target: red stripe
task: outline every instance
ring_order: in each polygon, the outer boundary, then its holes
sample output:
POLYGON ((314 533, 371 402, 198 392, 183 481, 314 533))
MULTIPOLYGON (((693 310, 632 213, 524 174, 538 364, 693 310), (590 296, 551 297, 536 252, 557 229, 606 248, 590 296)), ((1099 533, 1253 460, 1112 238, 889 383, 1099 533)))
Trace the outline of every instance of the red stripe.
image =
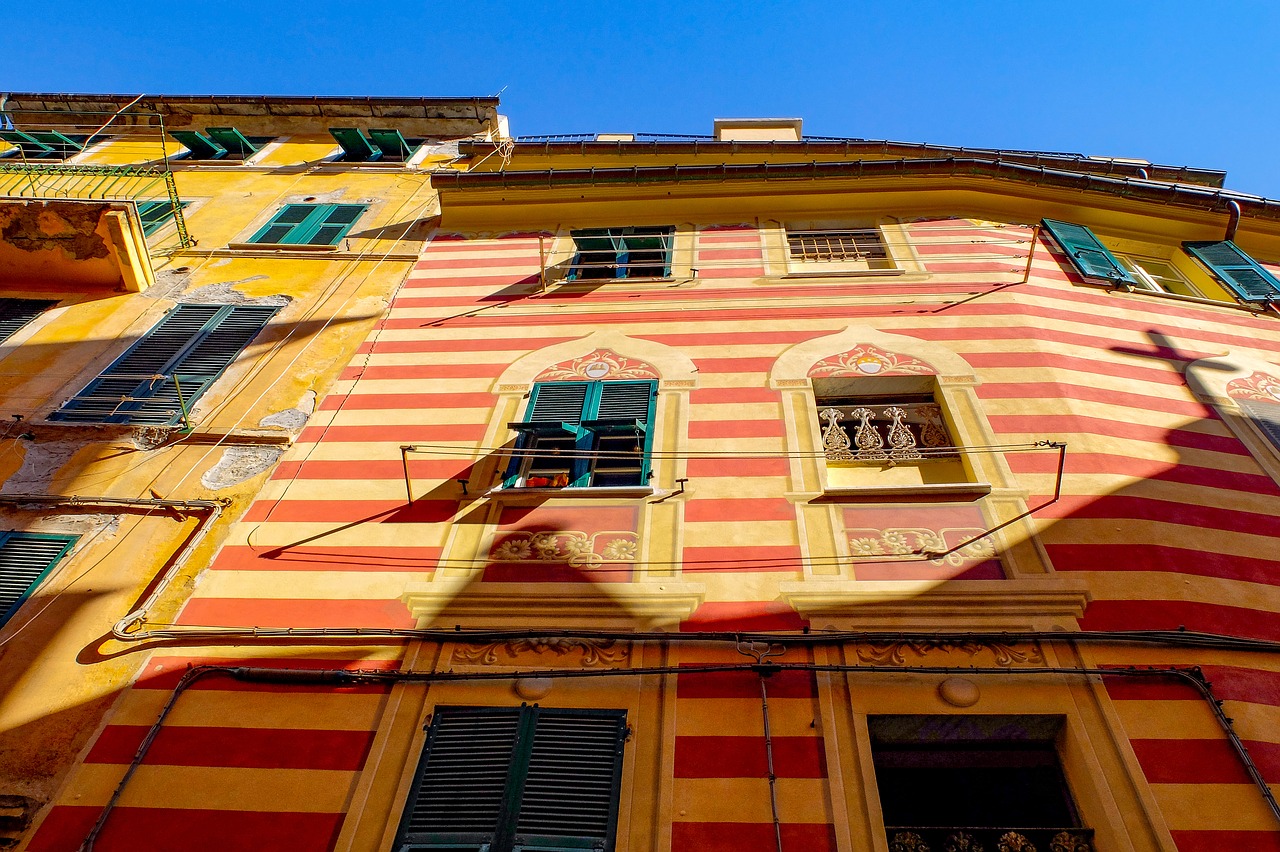
MULTIPOLYGON (((1240 759, 1226 740, 1167 739, 1163 740, 1133 740, 1132 744, 1147 777, 1153 783, 1252 783, 1240 759)), ((1280 783, 1280 744, 1254 740, 1241 741, 1258 770, 1269 784, 1280 783)))
POLYGON ((386 365, 354 366, 346 368, 341 375, 341 380, 391 380, 420 379, 431 380, 449 378, 495 378, 507 368, 506 364, 420 364, 418 365, 386 365))
MULTIPOLYGON (((711 822, 677 822, 672 822, 671 852, 771 852, 777 847, 773 823, 711 822)), ((829 824, 784 823, 780 826, 783 849, 810 852, 834 852, 838 849, 834 826, 829 824)), ((723 805, 728 812, 735 809, 731 801, 723 805)))
MULTIPOLYGON (((405 476, 405 465, 399 460, 376 460, 370 459, 328 460, 290 461, 280 463, 270 477, 277 480, 290 479, 312 480, 323 479, 360 481, 379 480, 403 480, 405 476)), ((471 468, 480 460, 472 456, 438 459, 424 459, 411 456, 408 462, 409 475, 416 481, 431 480, 451 480, 470 477, 471 468)))
POLYGON ((282 628, 354 627, 375 628, 413 628, 416 623, 404 603, 398 600, 256 599, 217 598, 195 598, 188 601, 177 620, 179 624, 200 626, 282 628))
MULTIPOLYGON (((438 256, 441 252, 437 252, 436 257, 429 254, 415 265, 416 270, 471 268, 532 266, 535 273, 538 269, 538 260, 536 243, 528 246, 532 251, 532 256, 526 255, 495 257, 479 253, 475 253, 463 258, 446 258, 438 256)), ((509 252, 514 246, 489 247, 494 251, 509 252)))
POLYGON ((345 409, 352 410, 393 410, 426 409, 438 410, 468 408, 493 409, 497 397, 488 393, 441 393, 385 394, 372 393, 368 394, 335 394, 325 397, 318 406, 321 411, 345 409))
POLYGON ((1170 834, 1174 840, 1179 852, 1229 852, 1233 850, 1248 850, 1248 852, 1280 852, 1280 833, 1273 831, 1255 831, 1171 830, 1170 834))
MULTIPOLYGON (((458 503, 453 500, 423 500, 408 504, 401 500, 390 501, 294 500, 275 501, 269 500, 257 500, 243 518, 247 522, 360 523, 440 523, 450 520, 458 510, 458 503)), ((352 475, 332 478, 357 480, 373 478, 354 475, 358 470, 358 462, 345 463, 352 475)), ((307 478, 319 478, 313 470, 307 478)), ((275 549, 263 547, 264 552, 275 549)))
POLYGON ((1171 676, 1166 677, 1105 675, 1103 679, 1109 696, 1115 701, 1135 700, 1154 701, 1204 700, 1199 690, 1179 677, 1171 676))
POLYGON ((1110 600, 1095 600, 1089 606, 1080 622, 1082 629, 1102 631, 1135 630, 1177 630, 1185 626, 1186 630, 1280 641, 1280 619, 1273 613, 1239 607, 1197 602, 1157 600, 1116 601, 1110 600))
POLYGON ((1060 382, 1022 382, 994 383, 981 384, 977 389, 978 397, 985 399, 1016 399, 1020 400, 1047 399, 1058 401, 1072 399, 1136 408, 1145 411, 1158 411, 1199 418, 1217 419, 1216 413, 1202 404, 1189 400, 1180 400, 1123 391, 1114 391, 1060 382))
MULTIPOLYGON (((161 728, 148 751, 144 762, 148 765, 164 765, 267 769, 293 769, 357 771, 362 767, 375 732, 365 731, 179 726, 170 725, 161 728)), ((109 725, 102 733, 86 758, 86 763, 129 764, 149 730, 148 726, 109 725)))
POLYGON ((712 330, 689 333, 653 334, 636 334, 635 337, 677 348, 700 346, 717 346, 749 344, 793 344, 828 335, 834 330, 746 331, 718 331, 712 330))
POLYGON ((404 424, 384 426, 375 425, 365 426, 312 426, 304 428, 298 439, 299 443, 317 442, 321 440, 332 443, 348 443, 365 442, 395 444, 441 442, 479 442, 487 430, 487 424, 404 424))
POLYGON ((689 478, 765 476, 787 476, 790 472, 789 462, 784 458, 725 458, 693 458, 688 460, 686 471, 689 478))
MULTIPOLYGON (((1280 535, 1280 519, 1272 515, 1217 508, 1208 506, 1129 496, 1068 496, 1036 512, 1039 518, 1072 519, 1086 518, 1113 520, 1117 519, 1148 520, 1226 531, 1246 531, 1253 534, 1275 536, 1280 535)), ((1043 496, 1034 496, 1033 505, 1048 499, 1043 496)))
POLYGON ((731 546, 686 546, 683 550, 684 574, 716 572, 754 572, 758 571, 797 572, 801 570, 801 553, 798 545, 781 545, 731 546))
MULTIPOLYGON (((678 672, 677 677, 677 698, 682 699, 761 699, 760 675, 752 671, 739 670, 718 672, 678 672)), ((793 670, 786 670, 769 675, 767 684, 769 698, 795 698, 810 699, 816 697, 816 681, 813 673, 793 670)))
POLYGON ((702 279, 727 279, 750 278, 763 276, 765 272, 764 267, 746 267, 727 269, 718 268, 702 269, 697 269, 697 278, 702 279))
POLYGON ((1280 586, 1280 561, 1159 545, 1104 544, 1100 543, 1066 544, 1045 543, 1045 546, 1056 571, 1157 571, 1189 575, 1207 576, 1280 586))
MULTIPOLYGON (((1174 482, 1212 488, 1230 489, 1241 492, 1274 495, 1280 495, 1280 487, 1268 476, 1230 471, 1113 454, 1068 452, 1065 470, 1067 474, 1102 474, 1133 477, 1156 481, 1174 482)), ((1058 466, 1058 454, 1042 453, 1025 453, 1006 455, 1006 460, 1015 473, 1055 473, 1058 466)))
MULTIPOLYGON (((396 659, 333 659, 298 657, 275 658, 246 656, 232 657, 165 656, 151 658, 132 688, 172 691, 189 668, 197 666, 252 666, 256 668, 320 670, 353 670, 396 671, 401 665, 396 659)), ((299 691, 329 693, 381 693, 389 691, 389 686, 372 684, 351 686, 292 684, 270 684, 235 680, 224 674, 216 672, 195 681, 189 686, 192 690, 241 691, 256 692, 299 691)))
POLYGON ((712 249, 698 248, 697 257, 699 261, 710 260, 733 260, 738 259, 759 260, 762 252, 758 246, 747 248, 722 248, 712 249))
POLYGON ((443 548, 433 546, 371 547, 344 545, 340 547, 304 546, 282 548, 257 548, 241 545, 224 546, 209 570, 248 571, 339 571, 402 572, 420 573, 434 571, 443 548))
POLYGON ((732 373, 767 373, 773 366, 776 361, 775 357, 727 357, 723 358, 698 358, 694 359, 699 372, 703 374, 732 373))
POLYGON ((712 388, 704 388, 692 390, 689 394, 689 401, 695 405, 710 404, 775 403, 780 402, 782 394, 775 390, 763 387, 744 386, 742 387, 712 388))
POLYGON ((987 417, 993 428, 1000 434, 1020 433, 1035 436, 1048 436, 1063 437, 1073 434, 1089 434, 1145 441, 1156 444, 1191 448, 1247 456, 1249 451, 1235 437, 1207 434, 1189 429, 1172 429, 1103 418, 1077 415, 1048 414, 1040 415, 993 415, 987 417))
POLYGON ((621 505, 558 507, 553 504, 533 507, 504 507, 498 521, 499 529, 503 531, 519 530, 534 531, 565 530, 599 531, 612 530, 635 530, 639 511, 636 505, 621 505))
MULTIPOLYGON (((492 562, 487 565, 481 578, 481 582, 524 583, 617 583, 630 582, 633 578, 633 568, 627 564, 610 564, 585 569, 572 566, 564 562, 540 561, 524 561, 520 562, 492 562)), ((600 605, 602 612, 608 608, 609 601, 602 598, 600 605)))
MULTIPOLYGON (((344 814, 159 808, 115 807, 94 846, 95 852, 171 852, 178 848, 188 852, 265 852, 321 850, 333 849, 344 818, 344 814)), ((31 852, 65 852, 79 848, 102 810, 98 807, 60 805, 52 809, 27 849, 31 852)))
POLYGON ((681 632, 800 630, 808 628, 808 623, 784 601, 745 601, 741 602, 716 602, 704 603, 680 626, 681 632))
MULTIPOLYGON (((677 736, 675 741, 674 778, 767 778, 769 773, 764 737, 726 736, 677 736)), ((823 741, 815 736, 775 736, 771 737, 775 775, 780 778, 827 778, 823 741)))
POLYGON ((975 368, 1045 368, 1137 379, 1145 382, 1168 385, 1185 385, 1183 375, 1166 365, 1151 367, 1117 363, 1083 357, 1062 355, 1045 352, 965 353, 961 356, 975 368))
POLYGON ((729 419, 725 420, 694 420, 689 423, 689 438, 696 439, 746 438, 755 437, 783 437, 785 433, 785 424, 781 419, 761 420, 729 419))
POLYGON ((1100 292, 1096 285, 1072 285, 1065 288, 1044 285, 1044 281, 1069 281, 1066 276, 1043 275, 1038 273, 1029 284, 1020 286, 1019 291, 1030 296, 1050 298, 1061 302, 1093 308, 1102 308, 1109 312, 1126 308, 1154 318, 1161 322, 1171 319, 1189 319, 1197 322, 1206 321, 1216 324, 1227 323, 1236 328, 1262 330, 1275 328, 1269 319, 1260 319, 1245 311, 1233 311, 1228 315, 1221 308, 1199 307, 1178 301, 1151 297, 1123 298, 1109 292, 1100 292))
POLYGON ((795 507, 791 502, 783 498, 735 498, 733 499, 699 500, 688 500, 685 509, 685 521, 690 523, 705 522, 740 521, 794 521, 796 517, 795 507))
MULTIPOLYGON (((524 295, 532 294, 540 278, 536 271, 529 273, 519 272, 495 275, 468 275, 455 273, 436 276, 428 274, 432 270, 426 269, 413 273, 406 281, 403 292, 412 292, 442 286, 472 286, 487 292, 495 288, 511 287, 520 284, 530 285, 530 289, 524 295)), ((405 302, 424 304, 430 302, 430 298, 415 299, 403 296, 396 298, 393 304, 398 307, 403 307, 405 302)), ((478 292, 472 300, 478 300, 483 294, 478 292)), ((492 299, 488 301, 496 302, 501 300, 492 299)))
POLYGON ((366 341, 357 348, 358 354, 379 353, 463 352, 468 351, 503 351, 515 348, 525 352, 527 346, 548 347, 575 339, 568 337, 523 338, 519 341, 504 337, 487 336, 473 339, 431 339, 366 341))

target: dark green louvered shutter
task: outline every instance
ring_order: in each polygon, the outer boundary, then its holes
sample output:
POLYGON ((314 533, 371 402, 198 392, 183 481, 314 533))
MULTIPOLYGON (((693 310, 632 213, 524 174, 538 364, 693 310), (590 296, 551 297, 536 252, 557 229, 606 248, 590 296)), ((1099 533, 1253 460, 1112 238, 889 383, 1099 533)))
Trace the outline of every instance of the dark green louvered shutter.
POLYGON ((622 260, 624 273, 621 277, 668 277, 670 273, 674 229, 669 227, 637 228, 627 229, 622 238, 625 255, 622 260))
POLYGON ((603 382, 599 384, 599 401, 594 415, 598 419, 632 419, 647 423, 652 403, 655 385, 649 381, 639 382, 603 382))
POLYGON ((40 158, 53 154, 53 147, 41 141, 31 134, 14 129, 0 130, 0 139, 14 146, 22 156, 29 158, 40 158))
POLYGON ((77 537, 19 532, 0 532, 0 626, 4 623, 21 605, 43 578, 70 550, 77 537))
POLYGON ((616 823, 623 747, 626 734, 624 711, 554 710, 526 706, 518 708, 437 707, 395 845, 399 852, 430 850, 507 852, 521 848, 545 850, 612 850, 616 823))
POLYGON ((342 160, 348 162, 366 162, 376 159, 380 153, 365 136, 359 128, 351 127, 341 127, 339 128, 330 128, 329 132, 339 144, 343 151, 342 160))
POLYGON ((172 130, 170 135, 188 149, 190 158, 196 160, 216 160, 226 157, 228 152, 225 148, 197 131, 172 130))
POLYGON ((58 303, 54 301, 17 299, 0 299, 0 342, 5 340, 46 310, 58 303))
POLYGON ((208 127, 205 132, 212 141, 226 150, 228 156, 239 159, 248 158, 258 150, 260 146, 257 142, 251 140, 234 127, 208 127))
POLYGON ((656 383, 651 381, 632 382, 600 382, 593 387, 596 392, 590 418, 582 424, 596 433, 592 449, 596 450, 596 457, 591 464, 590 484, 598 486, 643 486, 649 481, 652 431, 649 427, 655 398, 656 383))
POLYGON ((421 143, 415 144, 406 139, 398 129, 392 128, 382 129, 372 127, 369 131, 369 136, 373 143, 382 152, 382 159, 393 161, 403 161, 408 160, 421 143))
POLYGON ((1267 438, 1277 452, 1280 452, 1280 404, 1254 400, 1236 399, 1236 402, 1242 410, 1267 438))
POLYGON ((367 205, 327 205, 291 204, 286 206, 250 239, 251 243, 286 245, 334 245, 346 234, 357 219, 367 209, 367 205))
POLYGON ((1114 283, 1137 284, 1135 280, 1119 263, 1114 256, 1096 237, 1088 227, 1045 218, 1041 224, 1053 237, 1076 269, 1083 277, 1105 279, 1114 283))
POLYGON ((574 382, 554 382, 535 384, 528 417, 530 422, 557 422, 578 423, 582 418, 589 388, 589 384, 574 382))
POLYGON ((1205 265, 1215 276, 1241 299, 1247 301, 1264 301, 1280 298, 1280 281, 1230 241, 1183 242, 1184 248, 1194 257, 1205 265))
MULTIPOLYGON (((139 203, 138 209, 144 235, 150 236, 160 229, 174 217, 174 208, 172 202, 168 200, 150 201, 139 203)), ((186 206, 186 202, 180 202, 180 206, 186 206)))
POLYGON ((50 416, 52 420, 163 425, 182 423, 184 406, 187 411, 277 311, 276 307, 180 304, 87 387, 50 416))

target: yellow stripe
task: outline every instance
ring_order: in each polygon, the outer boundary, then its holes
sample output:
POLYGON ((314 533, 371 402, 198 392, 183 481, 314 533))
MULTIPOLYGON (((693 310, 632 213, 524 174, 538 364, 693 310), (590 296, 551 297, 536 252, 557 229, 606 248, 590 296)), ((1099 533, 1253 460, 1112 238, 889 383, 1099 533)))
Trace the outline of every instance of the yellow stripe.
MULTIPOLYGON (((122 807, 157 807, 187 809, 286 812, 338 813, 345 811, 349 794, 359 776, 357 772, 330 770, 252 769, 142 765, 132 777, 119 802, 122 807)), ((61 804, 100 807, 107 802, 125 770, 123 765, 86 764, 78 767, 61 804)))
MULTIPOLYGON (((772 823, 772 818, 768 779, 733 778, 723 779, 678 779, 674 781, 674 820, 690 822, 723 822, 772 823)), ((780 818, 785 823, 826 823, 832 821, 827 799, 827 779, 778 779, 776 783, 780 818)))
MULTIPOLYGON (((164 723, 165 727, 243 727, 285 729, 366 731, 376 730, 385 698, 381 695, 351 694, 247 693, 213 690, 198 690, 186 693, 176 704, 164 723)), ((171 694, 161 690, 131 690, 124 695, 111 717, 110 723, 116 725, 152 725, 171 694)))
POLYGON ((404 591, 407 583, 424 580, 427 572, 356 572, 336 571, 214 571, 205 574, 192 597, 237 598, 264 600, 289 600, 299 598, 330 600, 368 600, 372 599, 397 600, 404 591))
POLYGON ((1122 700, 1114 702, 1114 706, 1122 721, 1125 730, 1131 739, 1222 739, 1224 735, 1219 723, 1203 701, 1122 700))
MULTIPOLYGON (((764 737, 761 701, 752 699, 689 698, 676 700, 676 736, 721 736, 764 737)), ((777 699, 770 697, 770 732, 775 736, 818 736, 811 724, 814 718, 813 702, 808 699, 777 699)))
POLYGON ((1150 787, 1171 830, 1203 830, 1275 831, 1275 821, 1257 788, 1249 784, 1155 784, 1150 787))

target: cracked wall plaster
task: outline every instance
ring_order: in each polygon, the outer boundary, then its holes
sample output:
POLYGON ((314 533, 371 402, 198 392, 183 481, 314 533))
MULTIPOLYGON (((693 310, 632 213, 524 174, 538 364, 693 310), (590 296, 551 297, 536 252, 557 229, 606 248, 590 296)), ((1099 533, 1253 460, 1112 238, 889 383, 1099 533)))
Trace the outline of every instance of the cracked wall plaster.
POLYGON ((201 477, 201 483, 207 488, 214 490, 224 489, 241 483, 269 469, 284 454, 284 447, 230 447, 225 450, 220 460, 201 477))

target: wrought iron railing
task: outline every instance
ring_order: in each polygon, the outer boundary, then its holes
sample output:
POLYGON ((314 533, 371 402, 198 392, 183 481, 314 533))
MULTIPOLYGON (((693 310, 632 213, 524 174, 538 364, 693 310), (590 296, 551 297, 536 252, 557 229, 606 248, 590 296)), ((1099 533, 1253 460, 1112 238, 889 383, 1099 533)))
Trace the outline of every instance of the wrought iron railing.
POLYGON ((1092 830, 1079 828, 979 828, 890 827, 886 829, 890 852, 1095 852, 1092 830))
POLYGON ((941 408, 935 403, 904 402, 900 403, 862 405, 858 404, 826 405, 820 403, 818 413, 822 423, 822 436, 825 456, 829 461, 895 463, 955 457, 956 450, 943 422, 941 408))

